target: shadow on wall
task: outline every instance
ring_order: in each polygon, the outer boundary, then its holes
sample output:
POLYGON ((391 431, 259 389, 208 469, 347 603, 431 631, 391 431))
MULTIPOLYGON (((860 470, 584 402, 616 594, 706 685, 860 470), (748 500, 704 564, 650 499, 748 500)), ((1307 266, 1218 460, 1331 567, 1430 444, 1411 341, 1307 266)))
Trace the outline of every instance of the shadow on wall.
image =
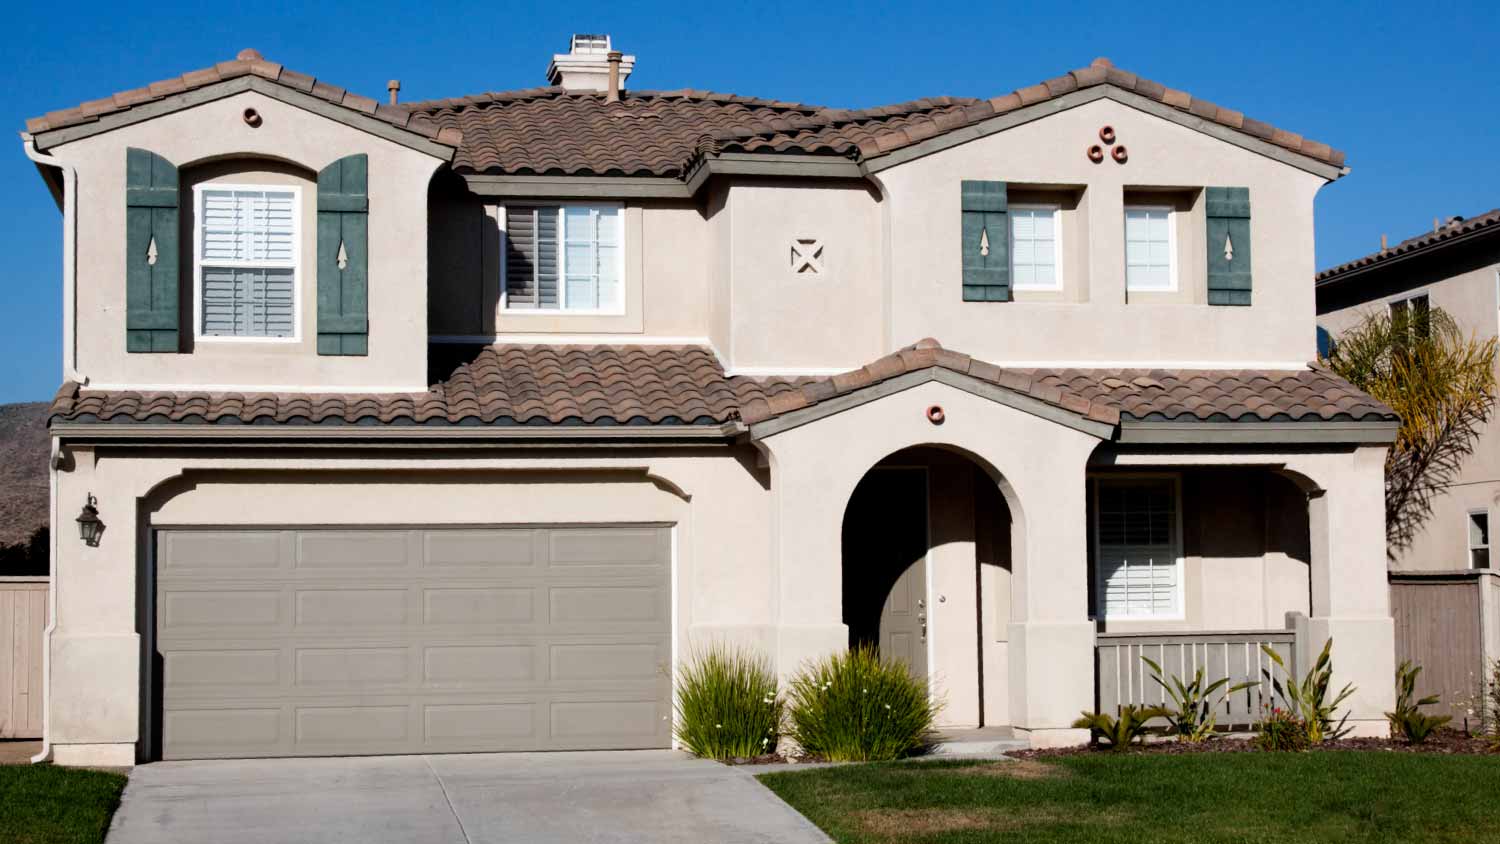
POLYGON ((8 545, 0 545, 0 577, 31 576, 47 576, 50 572, 50 533, 47 525, 36 529, 27 541, 8 545))

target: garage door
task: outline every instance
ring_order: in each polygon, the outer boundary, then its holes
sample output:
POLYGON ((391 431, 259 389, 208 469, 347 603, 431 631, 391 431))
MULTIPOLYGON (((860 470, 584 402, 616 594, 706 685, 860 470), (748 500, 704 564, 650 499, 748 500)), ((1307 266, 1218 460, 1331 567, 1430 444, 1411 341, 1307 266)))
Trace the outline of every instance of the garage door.
POLYGON ((188 758, 666 747, 670 741, 670 541, 668 529, 656 525, 552 528, 200 530, 160 531, 157 536, 157 645, 162 675, 162 757, 188 758))

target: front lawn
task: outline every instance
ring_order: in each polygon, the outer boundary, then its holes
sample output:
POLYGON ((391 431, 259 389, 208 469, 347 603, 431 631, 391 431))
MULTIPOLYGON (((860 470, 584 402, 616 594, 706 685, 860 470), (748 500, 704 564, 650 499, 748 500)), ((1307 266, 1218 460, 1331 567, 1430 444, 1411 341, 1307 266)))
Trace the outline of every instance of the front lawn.
POLYGON ((123 775, 98 771, 40 765, 0 766, 0 841, 9 844, 98 844, 103 841, 126 781, 123 775))
POLYGON ((1100 753, 1036 760, 990 762, 942 761, 857 765, 761 775, 761 781, 842 844, 1025 842, 1117 842, 1121 844, 1231 842, 1270 844, 1277 842, 1459 842, 1500 841, 1500 757, 1341 751, 1300 754, 1248 753, 1116 756, 1100 753))

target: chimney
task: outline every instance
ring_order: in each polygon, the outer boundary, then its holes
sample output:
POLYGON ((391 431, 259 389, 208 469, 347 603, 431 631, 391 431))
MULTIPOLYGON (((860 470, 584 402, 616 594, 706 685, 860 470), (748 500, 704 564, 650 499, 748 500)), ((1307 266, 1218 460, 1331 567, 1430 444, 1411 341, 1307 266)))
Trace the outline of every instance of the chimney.
POLYGON ((388 81, 389 100, 391 105, 395 106, 398 102, 398 96, 401 88, 401 84, 399 80, 393 79, 388 81))
POLYGON ((607 54, 608 68, 608 81, 606 93, 606 102, 618 102, 620 98, 620 67, 624 55, 618 51, 611 51, 607 54))
POLYGON ((1388 251, 1387 239, 1387 235, 1383 232, 1380 236, 1380 251, 1383 253, 1388 251))
POLYGON ((621 54, 613 49, 610 36, 606 34, 578 34, 572 36, 568 53, 554 55, 547 69, 548 84, 561 87, 569 91, 617 93, 634 68, 635 56, 621 54), (618 61, 612 60, 612 56, 618 56, 618 61))

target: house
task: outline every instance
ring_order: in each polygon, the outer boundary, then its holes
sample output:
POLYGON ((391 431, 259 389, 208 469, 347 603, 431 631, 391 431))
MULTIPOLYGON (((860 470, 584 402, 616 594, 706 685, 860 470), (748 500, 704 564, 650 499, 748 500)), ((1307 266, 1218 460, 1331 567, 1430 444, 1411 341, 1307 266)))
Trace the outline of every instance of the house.
POLYGON ((1357 684, 1350 724, 1380 734, 1392 701, 1393 638, 1385 576, 1381 464, 1397 423, 1390 410, 1308 361, 1313 359, 1313 196, 1347 172, 1342 152, 1120 69, 1106 60, 990 100, 936 97, 872 109, 841 109, 695 90, 637 91, 624 86, 635 63, 602 36, 578 36, 547 68, 549 86, 423 102, 376 102, 256 54, 30 120, 23 142, 63 210, 66 381, 52 405, 54 523, 83 519, 78 536, 56 532, 55 622, 48 631, 46 751, 57 763, 94 765, 183 758, 669 746, 673 666, 707 643, 732 643, 762 652, 782 674, 854 642, 872 642, 929 677, 949 726, 1009 725, 1037 746, 1084 742, 1077 713, 1145 693, 1134 653, 1172 653, 1255 677, 1260 643, 1336 642, 1338 681, 1357 684))
MULTIPOLYGON (((1383 240, 1381 250, 1317 274, 1315 287, 1320 334, 1335 338, 1373 312, 1409 310, 1416 313, 1439 307, 1454 319, 1464 333, 1482 340, 1500 335, 1500 208, 1475 217, 1435 220, 1432 230, 1387 248, 1383 240)), ((1399 571, 1446 571, 1490 568, 1490 526, 1500 502, 1500 424, 1492 418, 1446 494, 1434 499, 1431 518, 1417 531, 1409 548, 1392 549, 1391 569, 1399 571)))

